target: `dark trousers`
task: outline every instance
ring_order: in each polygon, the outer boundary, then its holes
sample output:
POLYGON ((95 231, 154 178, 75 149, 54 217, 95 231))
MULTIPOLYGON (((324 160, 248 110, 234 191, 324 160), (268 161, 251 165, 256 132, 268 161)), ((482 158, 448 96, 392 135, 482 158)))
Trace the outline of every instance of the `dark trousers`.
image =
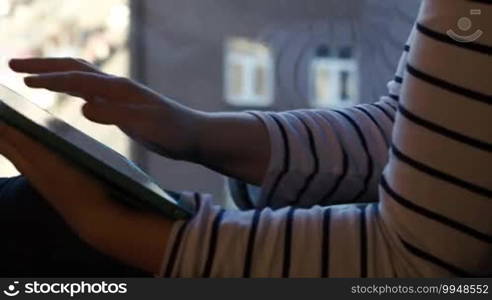
POLYGON ((0 277, 140 277, 150 275, 130 267, 124 265, 111 258, 96 251, 77 237, 68 227, 63 220, 31 186, 24 177, 0 179, 0 277))

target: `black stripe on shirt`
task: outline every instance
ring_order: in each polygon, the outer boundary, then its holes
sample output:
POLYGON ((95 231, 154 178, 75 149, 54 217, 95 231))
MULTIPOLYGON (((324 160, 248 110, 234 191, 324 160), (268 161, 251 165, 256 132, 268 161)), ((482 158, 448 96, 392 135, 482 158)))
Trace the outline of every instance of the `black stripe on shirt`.
POLYGON ((419 79, 429 84, 459 95, 487 104, 492 104, 492 95, 488 95, 462 87, 456 85, 433 76, 425 73, 417 69, 409 64, 407 64, 407 69, 410 74, 419 79))
MULTIPOLYGON (((177 234, 172 248, 171 253, 169 257, 168 264, 164 273, 164 277, 171 277, 177 257, 178 254, 181 246, 184 235, 185 230, 188 226, 189 221, 182 225, 177 234)), ((194 197, 195 211, 199 211, 201 207, 201 195, 202 194, 194 192, 194 197)))
POLYGON ((234 191, 234 201, 241 210, 247 210, 254 209, 254 204, 248 189, 248 185, 244 182, 239 180, 234 179, 230 179, 231 184, 233 185, 234 191))
POLYGON ((492 243, 492 236, 485 234, 474 229, 449 218, 431 211, 418 205, 398 194, 395 190, 391 188, 387 180, 383 174, 381 181, 381 186, 386 193, 395 201, 404 207, 422 216, 452 228, 465 234, 471 237, 487 243, 492 243))
POLYGON ((440 267, 459 277, 472 277, 470 274, 461 269, 450 264, 416 247, 407 242, 400 237, 400 240, 404 246, 409 252, 418 257, 422 259, 440 267))
MULTIPOLYGON (((331 200, 332 197, 339 188, 346 177, 348 173, 349 163, 348 154, 347 154, 346 150, 341 142, 339 142, 342 154, 342 172, 341 172, 332 188, 322 197, 320 203, 323 204, 328 204, 332 201, 331 200)), ((331 123, 330 119, 326 117, 321 113, 319 115, 326 120, 329 124, 331 123)), ((342 138, 338 137, 339 141, 342 138)))
POLYGON ((411 158, 404 154, 393 144, 392 147, 392 151, 396 158, 414 168, 426 174, 447 182, 453 185, 458 186, 465 189, 477 194, 490 198, 492 197, 492 191, 474 184, 470 183, 458 178, 453 176, 437 170, 426 165, 411 158))
POLYGON ((320 204, 325 205, 329 204, 332 200, 333 195, 337 192, 343 181, 347 176, 348 173, 349 163, 348 155, 346 151, 342 145, 342 172, 341 172, 332 188, 321 198, 322 200, 320 204))
POLYGON ((194 194, 195 210, 196 211, 198 212, 200 210, 201 206, 202 203, 200 202, 202 201, 201 194, 196 192, 194 194))
POLYGON ((488 55, 492 55, 492 47, 482 44, 473 42, 465 43, 457 41, 452 38, 446 34, 441 33, 433 30, 419 23, 417 25, 417 30, 424 35, 432 39, 457 47, 462 48, 473 51, 488 55))
POLYGON ((283 142, 284 152, 284 160, 282 170, 277 176, 271 189, 270 190, 266 199, 266 205, 268 206, 272 203, 272 199, 283 177, 288 173, 290 166, 290 149, 286 130, 284 126, 275 114, 270 114, 272 118, 278 126, 280 130, 283 142))
POLYGON ((329 277, 330 267, 330 241, 331 223, 330 225, 331 219, 331 209, 327 208, 324 212, 323 219, 323 226, 322 235, 323 233, 322 242, 322 252, 321 278, 325 278, 329 277))
POLYGON ((255 204, 251 195, 250 194, 247 183, 241 181, 239 185, 239 189, 240 189, 244 198, 243 204, 245 204, 247 208, 246 209, 246 210, 255 208, 255 204))
POLYGON ((374 171, 374 163, 369 150, 368 144, 362 130, 353 118, 347 114, 341 111, 335 110, 333 111, 343 116, 354 128, 360 140, 367 158, 367 173, 364 179, 364 186, 362 190, 357 194, 351 202, 358 202, 362 196, 364 196, 369 188, 369 183, 374 171))
POLYGON ((163 275, 168 278, 172 276, 172 273, 177 257, 183 238, 186 227, 187 229, 188 222, 185 222, 180 228, 176 236, 168 261, 165 271, 163 275))
POLYGON ((394 116, 392 116, 387 110, 380 106, 381 105, 377 103, 373 103, 371 104, 370 105, 378 109, 384 113, 393 124, 395 120, 394 116))
POLYGON ((397 111, 397 106, 393 105, 392 103, 386 102, 385 104, 391 108, 394 112, 395 114, 397 111))
POLYGON ((285 235, 284 240, 284 249, 283 262, 282 277, 284 278, 288 278, 290 274, 291 257, 292 247, 293 225, 295 209, 294 207, 290 208, 287 214, 286 223, 285 235))
POLYGON ((385 133, 384 130, 377 120, 373 117, 371 113, 368 111, 362 106, 357 106, 354 108, 365 114, 374 124, 378 129, 384 141, 387 148, 389 147, 389 142, 388 138, 385 133))
POLYGON ((213 265, 215 259, 215 255, 217 246, 218 236, 221 222, 225 213, 225 209, 221 209, 215 218, 213 222, 208 252, 207 258, 204 270, 202 276, 202 277, 206 278, 210 277, 213 265))
POLYGON ((400 104, 399 109, 400 113, 408 120, 429 130, 444 136, 451 139, 458 141, 465 144, 485 151, 492 152, 492 144, 475 139, 470 137, 448 129, 436 124, 421 118, 409 111, 404 107, 400 104))
MULTIPOLYGON (((382 219, 382 217, 380 213, 380 206, 381 202, 377 202, 371 204, 372 211, 371 212, 372 216, 378 219, 382 219)), ((391 265, 391 275, 388 276, 394 278, 398 277, 397 276, 397 273, 394 265, 391 265)))
POLYGON ((252 261, 254 252, 256 236, 257 231, 259 222, 261 215, 261 210, 256 210, 253 216, 252 223, 248 239, 248 242, 245 257, 245 262, 243 272, 243 277, 245 278, 249 278, 251 277, 251 273, 252 261))
POLYGON ((397 102, 399 102, 400 98, 398 95, 390 94, 389 93, 389 97, 397 102))
POLYGON ((360 211, 360 277, 362 278, 366 278, 367 276, 367 267, 368 247, 367 231, 366 222, 366 209, 368 205, 369 204, 365 204, 358 207, 360 211))
POLYGON ((312 181, 318 172, 319 170, 319 159, 317 151, 315 142, 314 135, 311 129, 302 117, 297 115, 294 111, 290 113, 295 117, 302 123, 305 128, 308 135, 309 142, 311 154, 313 158, 314 162, 314 166, 313 170, 306 178, 304 184, 296 196, 296 199, 294 203, 291 204, 294 206, 298 206, 301 201, 303 196, 309 187, 312 181))

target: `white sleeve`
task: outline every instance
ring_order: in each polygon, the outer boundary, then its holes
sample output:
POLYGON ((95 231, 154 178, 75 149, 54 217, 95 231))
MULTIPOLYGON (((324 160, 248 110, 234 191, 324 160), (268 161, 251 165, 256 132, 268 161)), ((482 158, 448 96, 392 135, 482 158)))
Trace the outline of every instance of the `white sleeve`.
POLYGON ((267 172, 261 187, 260 197, 241 197, 235 201, 241 209, 270 207, 275 208, 293 206, 306 208, 316 205, 326 205, 377 201, 379 179, 383 169, 387 162, 394 120, 400 95, 409 48, 406 44, 394 79, 388 83, 388 95, 382 97, 378 103, 362 104, 348 109, 330 110, 300 110, 277 113, 271 112, 251 112, 263 122, 268 130, 270 139, 271 158, 267 172))
POLYGON ((391 257, 386 246, 384 233, 380 231, 381 223, 378 217, 378 203, 359 205, 346 205, 330 207, 317 206, 310 209, 284 208, 277 210, 267 209, 246 211, 226 210, 212 204, 211 199, 201 198, 199 211, 195 218, 187 222, 183 221, 176 223, 172 231, 160 276, 192 278, 203 277, 241 278, 322 277, 366 277, 376 273, 387 277, 392 275, 391 257), (376 263, 370 259, 380 255, 376 263))

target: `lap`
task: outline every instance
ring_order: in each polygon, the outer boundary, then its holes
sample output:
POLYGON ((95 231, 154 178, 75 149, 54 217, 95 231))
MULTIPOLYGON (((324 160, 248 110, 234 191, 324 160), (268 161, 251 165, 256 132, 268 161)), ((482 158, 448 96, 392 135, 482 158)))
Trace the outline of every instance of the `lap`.
POLYGON ((0 276, 17 277, 73 277, 77 276, 96 277, 125 277, 146 276, 144 273, 122 264, 105 255, 101 254, 79 239, 68 227, 63 220, 30 185, 24 177, 0 179, 0 235, 2 242, 0 248, 0 276))

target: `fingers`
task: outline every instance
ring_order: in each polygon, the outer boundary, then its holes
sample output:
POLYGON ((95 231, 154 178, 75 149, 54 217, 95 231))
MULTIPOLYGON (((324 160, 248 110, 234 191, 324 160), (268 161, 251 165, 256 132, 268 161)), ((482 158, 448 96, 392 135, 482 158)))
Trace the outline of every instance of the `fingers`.
POLYGON ((89 120, 98 123, 106 125, 110 125, 125 126, 129 124, 137 125, 136 124, 142 125, 142 123, 138 116, 145 115, 149 115, 145 111, 149 109, 144 105, 118 104, 110 103, 106 101, 100 101, 96 99, 92 102, 86 103, 82 108, 83 115, 89 120))
POLYGON ((38 169, 32 165, 30 161, 24 157, 16 147, 9 143, 5 141, 0 141, 0 154, 4 156, 14 165, 19 172, 29 179, 30 182, 38 188, 40 186, 45 183, 42 181, 46 180, 46 176, 43 176, 40 172, 41 169, 38 169))
MULTIPOLYGON (((76 188, 75 184, 90 187, 93 180, 52 151, 23 133, 9 126, 0 125, 1 132, 0 139, 0 152, 16 166, 20 172, 30 179, 31 182, 38 188, 40 192, 48 194, 57 194, 60 192, 54 190, 61 186, 68 188, 76 188)), ((98 192, 85 189, 87 194, 98 192)))
POLYGON ((26 85, 32 88, 43 88, 54 92, 58 92, 76 95, 87 100, 96 97, 102 97, 106 100, 115 100, 120 101, 134 98, 138 92, 135 85, 128 79, 103 74, 77 71, 59 72, 26 77, 25 80, 26 85))
POLYGON ((90 121, 105 125, 113 125, 119 124, 120 118, 116 112, 110 106, 106 104, 86 103, 82 108, 82 112, 85 117, 90 121))
POLYGON ((112 201, 103 185, 86 173, 42 145, 20 132, 12 128, 3 129, 4 134, 0 140, 0 153, 4 154, 30 182, 43 197, 52 204, 55 209, 60 212, 70 226, 78 231, 93 227, 93 220, 100 220, 118 218, 127 212, 127 208, 112 201), (6 134, 7 138, 2 138, 6 134))
POLYGON ((21 172, 29 172, 29 170, 23 167, 28 166, 37 167, 41 170, 48 170, 51 172, 59 169, 64 165, 69 165, 60 158, 60 157, 32 138, 16 129, 6 125, 0 125, 0 139, 4 155, 18 167, 22 168, 21 172))
POLYGON ((40 164, 37 162, 42 162, 46 166, 51 167, 56 165, 58 157, 43 146, 18 130, 7 125, 0 125, 0 138, 3 148, 5 151, 5 156, 15 164, 19 160, 23 158, 28 158, 31 165, 40 164))
POLYGON ((59 72, 66 72, 77 71, 104 74, 89 63, 81 59, 71 58, 31 58, 29 59, 14 59, 10 61, 9 65, 12 70, 18 72, 22 73, 35 74, 41 74, 59 72))
MULTIPOLYGON (((27 172, 30 168, 30 164, 26 161, 15 147, 11 144, 4 140, 3 141, 0 137, 0 155, 2 155, 6 158, 16 167, 19 172, 23 173, 27 172)), ((0 127, 2 126, 1 124, 0 127)))
MULTIPOLYGON (((23 73, 34 74, 42 74, 44 75, 52 73, 84 72, 105 75, 105 74, 83 59, 73 58, 29 58, 27 59, 12 59, 9 63, 10 68, 14 71, 23 73)), ((84 95, 75 92, 67 91, 63 92, 73 96, 83 98, 84 95)))
POLYGON ((55 92, 64 93, 90 101, 96 97, 102 97, 106 100, 116 100, 120 102, 136 102, 136 99, 156 99, 161 97, 158 94, 126 78, 122 78, 103 73, 87 62, 81 59, 71 58, 32 58, 28 59, 12 59, 9 64, 13 71, 37 75, 25 77, 25 82, 28 87, 46 89, 55 92))
POLYGON ((157 270, 166 247, 166 240, 170 233, 172 222, 151 213, 137 212, 126 207, 113 200, 108 194, 106 188, 101 184, 56 156, 33 140, 14 129, 0 123, 0 153, 5 154, 28 179, 35 188, 61 215, 72 229, 85 241, 100 251, 110 255, 125 262, 150 271, 157 270), (155 243, 156 236, 160 238, 163 242, 155 243), (45 164, 52 160, 53 166, 45 164), (147 253, 142 257, 141 253, 147 253))
MULTIPOLYGON (((14 129, 0 122, 0 154, 6 157, 17 169, 21 173, 28 178, 33 184, 37 184, 42 183, 45 176, 40 174, 39 170, 42 170, 42 168, 36 169, 29 159, 26 158, 31 156, 26 156, 14 142, 20 134, 14 129)), ((18 145, 22 147, 22 143, 18 145)), ((23 146, 26 146, 25 142, 23 146)))

